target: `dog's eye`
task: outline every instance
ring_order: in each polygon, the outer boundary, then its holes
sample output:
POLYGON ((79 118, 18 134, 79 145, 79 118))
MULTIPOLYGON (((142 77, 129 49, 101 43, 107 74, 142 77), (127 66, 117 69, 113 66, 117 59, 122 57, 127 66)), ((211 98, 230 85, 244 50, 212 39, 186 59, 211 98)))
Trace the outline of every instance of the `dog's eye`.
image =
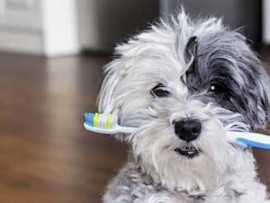
POLYGON ((156 97, 167 97, 171 94, 170 93, 163 84, 158 84, 158 85, 154 87, 151 91, 151 94, 156 97))
POLYGON ((210 86, 208 91, 216 94, 219 93, 221 93, 223 91, 223 87, 217 82, 211 82, 210 86))

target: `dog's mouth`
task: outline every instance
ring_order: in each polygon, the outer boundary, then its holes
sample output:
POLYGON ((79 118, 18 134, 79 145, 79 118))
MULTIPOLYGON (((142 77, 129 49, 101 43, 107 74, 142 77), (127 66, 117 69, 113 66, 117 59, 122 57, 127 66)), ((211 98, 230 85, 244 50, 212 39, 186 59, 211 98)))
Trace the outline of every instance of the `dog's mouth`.
POLYGON ((199 149, 194 147, 195 146, 184 146, 180 148, 176 148, 175 151, 179 153, 179 154, 188 158, 193 158, 199 155, 200 154, 200 150, 199 149))

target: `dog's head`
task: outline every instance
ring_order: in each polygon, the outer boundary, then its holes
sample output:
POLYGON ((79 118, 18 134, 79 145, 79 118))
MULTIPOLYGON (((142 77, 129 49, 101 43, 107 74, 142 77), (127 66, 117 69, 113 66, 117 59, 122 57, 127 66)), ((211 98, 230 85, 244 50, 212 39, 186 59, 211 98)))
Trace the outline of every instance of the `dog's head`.
POLYGON ((215 18, 193 22, 183 12, 170 23, 161 23, 116 48, 117 58, 106 67, 106 76, 100 93, 99 112, 110 111, 118 115, 120 123, 125 126, 135 126, 139 128, 135 134, 117 136, 131 144, 134 157, 140 164, 143 170, 150 174, 158 181, 170 187, 176 187, 180 185, 193 185, 192 181, 199 182, 200 177, 211 179, 212 175, 223 173, 229 169, 234 161, 239 162, 237 153, 246 153, 244 149, 233 144, 227 140, 225 132, 229 130, 239 130, 250 131, 257 127, 265 124, 269 109, 268 87, 267 75, 263 69, 260 61, 247 44, 245 37, 234 31, 230 31, 222 26, 221 21, 215 18), (191 175, 194 179, 190 179, 191 175))

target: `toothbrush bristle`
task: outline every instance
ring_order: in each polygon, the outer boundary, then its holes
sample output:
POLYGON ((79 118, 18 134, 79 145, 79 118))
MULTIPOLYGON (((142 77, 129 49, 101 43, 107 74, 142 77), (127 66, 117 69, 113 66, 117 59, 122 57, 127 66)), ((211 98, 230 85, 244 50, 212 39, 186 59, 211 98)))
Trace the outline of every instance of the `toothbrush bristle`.
POLYGON ((85 123, 90 126, 93 127, 93 123, 95 115, 94 113, 85 113, 84 116, 85 123))
POLYGON ((97 128, 98 126, 98 124, 99 114, 97 113, 94 114, 93 123, 93 127, 97 128))
POLYGON ((110 129, 111 125, 111 123, 112 115, 109 113, 106 120, 106 129, 110 129))

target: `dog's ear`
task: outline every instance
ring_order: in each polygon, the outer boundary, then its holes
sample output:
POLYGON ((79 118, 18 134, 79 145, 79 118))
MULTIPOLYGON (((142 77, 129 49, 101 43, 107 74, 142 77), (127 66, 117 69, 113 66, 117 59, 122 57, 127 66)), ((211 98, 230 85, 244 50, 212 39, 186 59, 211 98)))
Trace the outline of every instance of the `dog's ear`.
POLYGON ((258 109, 258 124, 261 125, 265 125, 267 120, 269 119, 270 109, 270 86, 269 77, 265 70, 264 70, 262 66, 261 69, 259 77, 257 80, 257 86, 255 91, 258 91, 257 95, 258 95, 257 107, 258 109))
POLYGON ((242 80, 245 84, 241 90, 242 94, 241 101, 247 105, 245 109, 246 113, 246 117, 249 119, 251 124, 253 128, 264 127, 268 119, 270 112, 270 88, 269 77, 257 55, 253 53, 253 51, 249 49, 248 51, 246 48, 245 58, 241 60, 243 65, 247 67, 242 69, 244 74, 242 80))
POLYGON ((241 95, 239 99, 244 106, 245 116, 250 122, 252 128, 264 127, 268 119, 270 112, 270 88, 269 77, 256 53, 254 52, 246 42, 245 37, 239 33, 233 32, 232 33, 231 37, 234 37, 240 41, 235 40, 234 48, 235 46, 237 51, 238 52, 234 52, 234 56, 238 59, 237 63, 241 71, 237 74, 242 73, 238 76, 238 80, 244 85, 239 90, 239 95, 241 95))
POLYGON ((197 49, 198 38, 195 36, 194 36, 190 38, 187 43, 184 51, 184 57, 186 64, 190 63, 190 62, 194 56, 195 57, 196 57, 196 53, 197 49))
POLYGON ((117 59, 109 63, 105 68, 105 73, 106 75, 103 81, 101 89, 99 94, 98 101, 98 108, 100 113, 107 112, 111 112, 115 109, 114 102, 114 97, 113 99, 114 92, 117 86, 120 82, 122 77, 123 77, 120 70, 122 68, 121 67, 117 59))

